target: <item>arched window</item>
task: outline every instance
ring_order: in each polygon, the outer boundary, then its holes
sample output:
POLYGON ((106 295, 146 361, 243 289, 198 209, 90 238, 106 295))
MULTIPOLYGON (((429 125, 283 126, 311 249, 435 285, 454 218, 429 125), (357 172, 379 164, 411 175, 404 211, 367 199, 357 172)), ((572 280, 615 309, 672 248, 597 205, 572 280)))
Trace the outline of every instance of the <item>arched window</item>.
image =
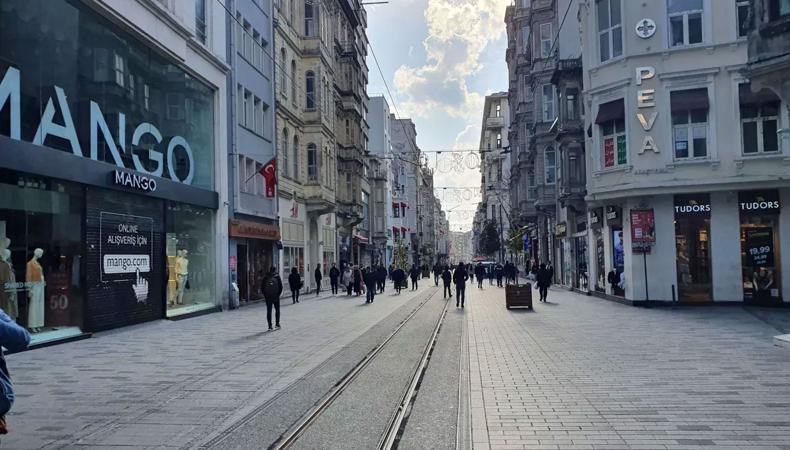
POLYGON ((296 80, 296 62, 292 58, 291 63, 291 92, 292 102, 295 106, 297 103, 297 88, 295 80, 296 80))
POLYGON ((304 35, 310 37, 315 36, 316 26, 315 28, 316 23, 314 15, 314 10, 313 0, 306 0, 304 3, 305 12, 304 25, 304 35))
POLYGON ((318 181, 318 158, 316 145, 313 143, 309 143, 307 146, 307 153, 308 175, 308 180, 312 182, 318 181))
POLYGON ((300 152, 298 136, 294 135, 293 142, 293 175, 294 179, 299 180, 300 176, 299 169, 299 162, 300 152))
POLYGON ((289 174, 288 170, 289 168, 288 162, 289 156, 289 151, 288 147, 289 139, 289 134, 287 128, 284 128, 282 134, 282 145, 281 152, 282 156, 281 161, 282 162, 281 169, 281 174, 288 176, 289 174))
POLYGON ((281 69, 280 72, 280 93, 287 93, 286 86, 286 81, 287 83, 286 76, 286 52, 284 48, 281 48, 280 56, 280 60, 279 64, 281 69))
POLYGON ((306 106, 307 109, 315 109, 315 76, 312 71, 308 71, 305 76, 306 106))

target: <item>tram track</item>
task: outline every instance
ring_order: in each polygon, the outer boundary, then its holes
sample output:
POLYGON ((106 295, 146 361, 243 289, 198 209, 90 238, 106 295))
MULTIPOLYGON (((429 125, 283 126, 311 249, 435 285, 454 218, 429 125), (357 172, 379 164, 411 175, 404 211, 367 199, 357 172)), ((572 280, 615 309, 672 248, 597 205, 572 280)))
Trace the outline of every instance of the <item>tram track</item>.
MULTIPOLYGON (((432 294, 413 311, 382 341, 368 353, 324 397, 275 442, 267 449, 278 450, 300 448, 300 440, 323 415, 335 404, 337 399, 346 394, 359 378, 362 373, 376 363, 378 357, 388 351, 398 351, 393 346, 393 341, 402 334, 404 329, 411 324, 414 318, 430 304, 432 299, 437 295, 438 291, 432 294)), ((397 405, 392 405, 386 428, 380 435, 376 447, 380 450, 397 449, 409 419, 412 406, 419 392, 420 385, 427 369, 441 329, 447 314, 449 302, 445 302, 421 351, 419 361, 409 377, 409 381, 403 390, 397 405)))

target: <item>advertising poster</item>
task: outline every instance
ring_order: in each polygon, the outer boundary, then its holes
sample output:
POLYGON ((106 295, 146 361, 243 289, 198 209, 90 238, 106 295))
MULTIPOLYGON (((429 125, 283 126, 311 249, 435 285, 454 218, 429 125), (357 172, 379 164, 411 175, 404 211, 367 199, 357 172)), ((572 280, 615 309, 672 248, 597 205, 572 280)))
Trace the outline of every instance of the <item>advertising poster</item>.
POLYGON ((655 224, 654 213, 652 209, 645 209, 643 210, 631 210, 630 214, 631 220, 631 227, 632 247, 633 251, 649 251, 650 247, 656 243, 655 232, 655 224))
POLYGON ((768 227, 751 228, 746 231, 746 240, 745 247, 748 260, 752 268, 769 267, 774 267, 773 232, 772 228, 768 227))
POLYGON ((150 276, 153 256, 153 218, 101 211, 99 224, 101 269, 100 274, 102 282, 122 282, 129 283, 138 302, 148 302, 148 280, 150 276))

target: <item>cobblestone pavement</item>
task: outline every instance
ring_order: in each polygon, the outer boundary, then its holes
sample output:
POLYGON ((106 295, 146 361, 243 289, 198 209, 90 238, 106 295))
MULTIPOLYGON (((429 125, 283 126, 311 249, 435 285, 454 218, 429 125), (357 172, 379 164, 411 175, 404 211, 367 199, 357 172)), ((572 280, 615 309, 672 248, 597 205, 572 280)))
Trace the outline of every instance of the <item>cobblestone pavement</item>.
POLYGON ((468 302, 472 436, 475 449, 706 449, 711 448, 790 449, 790 351, 771 345, 779 323, 787 323, 790 311, 777 309, 756 312, 738 307, 634 308, 553 288, 550 294, 551 303, 536 304, 535 311, 504 309, 504 290, 487 286, 482 293, 474 286, 467 292, 468 302), (766 314, 777 320, 765 320, 766 314))
MULTIPOLYGON (((253 305, 229 312, 217 313, 175 322, 159 321, 99 334, 90 339, 8 356, 8 363, 16 385, 17 401, 9 418, 10 435, 2 437, 2 448, 170 448, 183 446, 228 425, 261 405, 362 334, 416 295, 407 289, 399 296, 390 295, 389 291, 377 296, 374 304, 364 306, 364 297, 303 296, 301 303, 296 305, 283 301, 282 330, 266 333, 265 304, 253 305)), ((417 293, 427 292, 430 287, 426 284, 417 293)))

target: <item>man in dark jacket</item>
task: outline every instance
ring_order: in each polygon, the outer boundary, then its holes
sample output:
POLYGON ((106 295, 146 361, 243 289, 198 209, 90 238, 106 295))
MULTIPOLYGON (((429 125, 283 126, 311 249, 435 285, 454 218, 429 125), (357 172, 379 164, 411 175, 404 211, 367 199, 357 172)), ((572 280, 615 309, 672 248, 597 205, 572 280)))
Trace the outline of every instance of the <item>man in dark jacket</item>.
POLYGON ((264 278, 262 290, 267 306, 267 315, 268 329, 272 331, 272 307, 275 307, 275 322, 278 329, 280 328, 280 297, 282 293, 283 287, 282 281, 277 271, 276 267, 272 267, 269 273, 264 278))
POLYGON ((388 275, 387 270, 383 265, 380 265, 376 271, 379 290, 379 293, 383 293, 385 289, 386 281, 388 275))
POLYGON ((540 297, 540 301, 545 302, 547 301, 547 291, 551 284, 552 278, 552 273, 547 269, 545 264, 541 264, 537 274, 536 281, 537 285, 539 289, 540 297))
POLYGON ((437 261, 433 267, 433 272, 435 284, 436 287, 439 283, 439 279, 442 274, 442 267, 437 261))
POLYGON ((483 281, 485 277, 486 273, 486 271, 482 263, 478 263, 475 268, 474 271, 478 281, 478 288, 481 289, 483 288, 483 281))
MULTIPOLYGON (((30 335, 26 330, 17 324, 4 312, 0 309, 0 345, 11 351, 17 352, 26 349, 30 342, 30 335)), ((0 348, 0 428, 7 430, 6 425, 5 416, 10 410, 15 400, 15 396, 12 382, 9 371, 6 364, 5 358, 0 348)))
POLYGON ((392 272, 392 277, 395 288, 397 293, 400 294, 401 290, 404 286, 406 277, 404 269, 397 267, 392 272))
POLYGON ((300 291, 302 287, 302 283, 301 276, 298 271, 296 267, 292 267, 291 272, 288 278, 288 282, 292 297, 292 304, 299 303, 300 291))
POLYGON ((315 270, 314 275, 314 276, 316 283, 316 295, 319 295, 321 290, 321 284, 323 277, 321 272, 320 265, 318 265, 315 270))
POLYGON ((456 307, 458 307, 460 301, 460 307, 463 308, 465 299, 465 284, 469 277, 463 262, 459 262, 458 266, 453 274, 453 281, 456 287, 456 307))
POLYGON ((452 275, 450 271, 449 266, 446 266, 441 274, 441 276, 443 283, 443 298, 447 298, 448 294, 451 299, 452 297, 451 283, 452 281, 452 275))
POLYGON ((340 276, 340 272, 337 268, 335 262, 332 266, 329 273, 331 290, 333 295, 336 295, 338 292, 338 280, 340 276))
POLYGON ((413 265, 410 271, 410 276, 411 280, 412 290, 414 290, 418 289, 418 281, 421 276, 421 272, 419 268, 415 265, 413 265))
POLYGON ((503 284, 504 268, 502 264, 501 263, 497 263, 494 269, 495 276, 497 281, 497 286, 502 288, 503 284))
POLYGON ((363 271, 363 276, 366 289, 366 303, 373 303, 377 287, 378 275, 374 269, 371 267, 367 268, 363 271))

